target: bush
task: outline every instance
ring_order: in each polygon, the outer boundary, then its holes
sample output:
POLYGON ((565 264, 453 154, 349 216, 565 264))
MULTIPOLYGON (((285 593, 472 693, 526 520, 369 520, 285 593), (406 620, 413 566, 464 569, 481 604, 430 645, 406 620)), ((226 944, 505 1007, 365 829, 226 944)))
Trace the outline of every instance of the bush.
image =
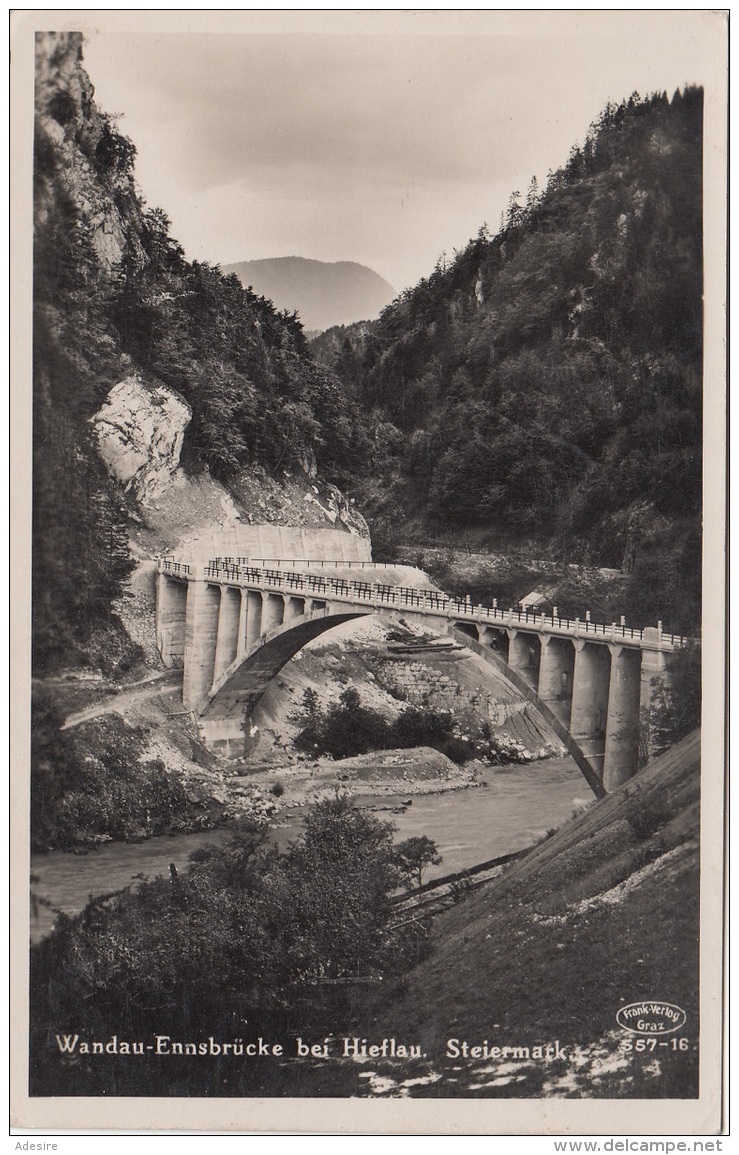
POLYGON ((392 727, 394 745, 401 748, 410 748, 420 746, 435 746, 445 743, 451 736, 455 724, 451 713, 409 706, 400 713, 392 727))
MULTIPOLYGON (((393 722, 387 721, 379 712, 363 706, 357 690, 351 686, 341 694, 338 703, 333 703, 325 711, 320 708, 315 691, 305 690, 300 720, 304 724, 295 739, 295 747, 314 758, 327 754, 337 759, 350 757, 376 750, 428 746, 441 752, 459 765, 479 755, 474 742, 454 734, 454 718, 449 712, 411 706, 403 710, 393 722)), ((489 742, 484 750, 492 748, 489 742)))
POLYGON ((474 887, 472 880, 467 874, 462 877, 455 880, 451 883, 449 892, 454 904, 456 905, 468 899, 472 894, 474 887))
POLYGON ((626 820, 637 840, 644 841, 656 833, 670 819, 669 808, 657 798, 644 802, 638 793, 630 802, 626 816, 626 820))
POLYGON ((668 657, 666 675, 657 677, 653 681, 654 689, 651 716, 647 721, 649 732, 648 742, 650 756, 654 757, 676 743, 701 724, 701 681, 702 661, 700 643, 690 642, 668 657))
POLYGON ((410 927, 392 926, 391 897, 401 878, 390 825, 352 808, 346 795, 319 802, 305 819, 303 835, 283 853, 267 846, 263 830, 244 822, 226 847, 207 846, 194 854, 187 869, 169 878, 145 882, 136 889, 93 900, 76 919, 61 918, 56 930, 34 953, 35 1021, 81 1032, 151 1029, 152 1016, 162 1025, 175 1015, 178 1032, 202 1027, 217 1035, 216 1024, 251 1007, 267 1012, 299 1007, 303 1026, 311 1005, 341 995, 345 981, 401 974, 428 950, 429 925, 422 920, 410 927))
POLYGON ((179 774, 168 770, 160 759, 142 761, 145 745, 143 731, 131 728, 118 716, 108 715, 70 731, 61 731, 62 715, 49 693, 35 691, 32 704, 31 814, 32 848, 37 851, 86 845, 108 839, 134 839, 193 827, 185 785, 179 774))

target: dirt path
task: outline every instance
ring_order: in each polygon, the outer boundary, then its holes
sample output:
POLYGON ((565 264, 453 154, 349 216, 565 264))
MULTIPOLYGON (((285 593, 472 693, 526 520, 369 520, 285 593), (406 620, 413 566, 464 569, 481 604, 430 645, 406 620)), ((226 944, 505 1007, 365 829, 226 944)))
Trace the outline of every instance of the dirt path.
POLYGON ((144 680, 114 694, 104 700, 68 716, 60 729, 67 730, 107 713, 122 713, 127 706, 165 692, 182 680, 182 669, 174 669, 157 673, 144 680))

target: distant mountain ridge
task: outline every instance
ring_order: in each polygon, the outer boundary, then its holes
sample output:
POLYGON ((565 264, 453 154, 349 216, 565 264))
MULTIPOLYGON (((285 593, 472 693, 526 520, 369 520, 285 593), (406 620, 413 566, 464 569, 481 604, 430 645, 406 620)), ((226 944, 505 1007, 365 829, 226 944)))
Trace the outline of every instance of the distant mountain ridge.
POLYGON ((373 318, 397 296, 395 289, 378 274, 366 266, 351 261, 327 262, 294 256, 237 262, 222 267, 225 274, 236 273, 244 286, 273 301, 279 309, 297 311, 306 330, 313 331, 373 318))

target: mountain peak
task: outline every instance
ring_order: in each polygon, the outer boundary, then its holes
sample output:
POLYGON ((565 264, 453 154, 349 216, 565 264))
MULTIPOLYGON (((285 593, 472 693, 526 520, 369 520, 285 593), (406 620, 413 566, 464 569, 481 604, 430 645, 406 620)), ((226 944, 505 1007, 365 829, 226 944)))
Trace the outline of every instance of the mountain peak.
POLYGON ((372 269, 353 261, 328 262, 297 256, 288 256, 239 262, 224 266, 223 273, 236 273, 244 286, 272 300, 278 308, 297 312, 306 330, 312 331, 374 318, 397 295, 393 287, 372 269))

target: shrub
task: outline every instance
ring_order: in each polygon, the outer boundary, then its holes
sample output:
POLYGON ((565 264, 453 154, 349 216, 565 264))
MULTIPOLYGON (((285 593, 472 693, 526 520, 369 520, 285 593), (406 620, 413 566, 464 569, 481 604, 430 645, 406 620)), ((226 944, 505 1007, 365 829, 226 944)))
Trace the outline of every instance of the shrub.
POLYGON ((453 734, 454 720, 449 712, 411 706, 403 710, 393 722, 387 721, 375 710, 362 706, 358 691, 350 686, 341 695, 337 703, 331 704, 326 711, 320 709, 315 691, 305 690, 302 711, 297 719, 304 723, 294 742, 296 748, 315 758, 325 754, 340 759, 382 749, 428 746, 438 750, 460 765, 478 755, 474 742, 453 734))
POLYGON ((450 885, 449 893, 455 905, 464 901, 470 897, 474 889, 472 879, 466 875, 461 878, 454 880, 450 885))
POLYGON ((34 692, 32 707, 31 805, 32 847, 37 851, 87 844, 109 839, 125 840, 192 828, 193 822, 184 782, 179 774, 167 770, 161 759, 141 760, 145 747, 143 731, 131 727, 115 715, 106 716, 69 731, 61 731, 62 715, 49 693, 34 692))
POLYGON ((626 820, 637 839, 643 841, 649 838, 659 830, 670 819, 669 811, 665 803, 658 799, 643 801, 638 793, 630 802, 626 815, 626 820))
POLYGON ((650 755, 654 757, 676 743, 701 724, 701 648, 699 643, 692 641, 668 657, 666 675, 655 677, 651 716, 647 721, 649 729, 648 741, 650 755))
POLYGON ((392 727, 394 745, 403 748, 409 748, 426 745, 433 746, 444 743, 452 734, 454 723, 451 713, 409 706, 400 713, 392 727))
POLYGON ((401 974, 428 950, 429 925, 421 919, 411 927, 391 926, 391 897, 400 879, 391 825, 353 808, 345 795, 319 802, 305 819, 302 836, 283 853, 266 845, 264 830, 243 822, 227 846, 201 848, 180 873, 92 901, 76 919, 61 918, 57 929, 34 953, 35 1020, 93 1030, 145 1029, 176 1014, 178 1031, 203 1027, 216 1035, 215 1022, 227 1022, 235 1010, 297 1008, 303 1016, 312 1002, 340 996, 343 981, 401 974))

